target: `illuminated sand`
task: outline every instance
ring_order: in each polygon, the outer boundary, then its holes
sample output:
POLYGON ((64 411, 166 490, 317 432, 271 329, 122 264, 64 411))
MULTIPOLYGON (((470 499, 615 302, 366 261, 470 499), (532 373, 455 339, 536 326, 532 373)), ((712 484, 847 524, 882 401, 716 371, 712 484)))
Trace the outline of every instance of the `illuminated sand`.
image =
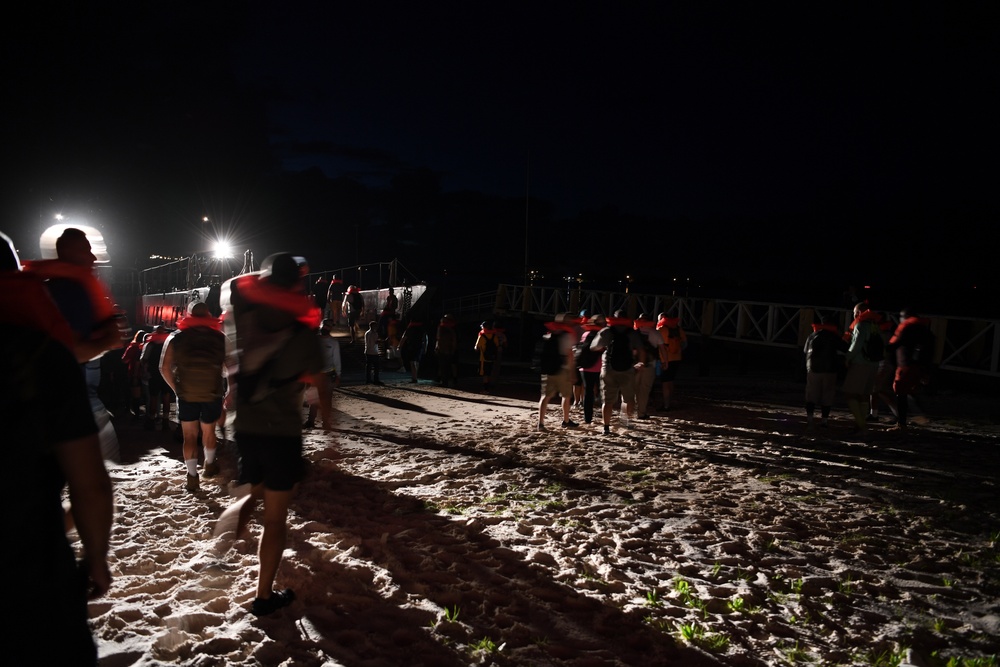
POLYGON ((1000 495, 996 485, 1000 432, 963 421, 918 430, 906 445, 882 435, 871 445, 839 439, 848 422, 839 420, 831 438, 804 437, 798 408, 759 401, 760 385, 736 391, 706 381, 691 384, 679 409, 606 438, 595 428, 562 431, 553 408, 549 434, 534 433, 534 399, 472 394, 423 384, 344 388, 337 396, 337 430, 330 436, 312 432, 306 438, 311 469, 293 504, 288 545, 277 585, 294 588, 299 599, 288 608, 261 620, 247 613, 255 581, 256 521, 249 540, 212 539, 215 519, 232 500, 225 483, 236 471, 231 448, 222 455, 223 475, 194 496, 185 492, 177 445, 164 434, 122 433, 156 442, 137 462, 112 470, 119 507, 113 538, 115 581, 110 595, 90 605, 103 665, 710 665, 781 665, 797 651, 819 664, 870 664, 870 657, 907 647, 966 657, 1000 652, 1000 495), (681 629, 702 633, 689 642, 681 638, 681 629))

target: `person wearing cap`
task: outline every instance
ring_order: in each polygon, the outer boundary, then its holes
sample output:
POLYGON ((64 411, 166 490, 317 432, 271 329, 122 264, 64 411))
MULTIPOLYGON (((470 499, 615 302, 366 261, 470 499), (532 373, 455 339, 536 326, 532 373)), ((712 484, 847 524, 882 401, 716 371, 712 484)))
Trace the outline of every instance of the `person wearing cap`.
POLYGON ((265 258, 260 272, 238 276, 224 283, 219 300, 224 306, 223 322, 227 340, 227 364, 231 381, 226 409, 235 404, 234 434, 239 456, 238 483, 251 485, 251 494, 236 502, 220 519, 237 515, 236 535, 242 535, 258 498, 263 500, 263 530, 258 551, 259 565, 256 593, 250 611, 257 616, 269 614, 291 603, 295 597, 292 589, 272 590, 286 544, 288 510, 294 487, 304 476, 302 425, 303 379, 317 387, 323 429, 328 431, 332 427, 328 379, 323 372, 324 360, 316 331, 322 316, 304 290, 305 260, 283 252, 265 258))
POLYGON ((177 322, 178 330, 168 336, 160 356, 159 373, 178 398, 177 412, 183 437, 183 458, 187 471, 186 490, 193 493, 199 489, 198 464, 198 443, 199 429, 204 449, 204 476, 208 478, 219 474, 219 465, 216 459, 216 439, 215 426, 221 416, 224 389, 223 380, 226 346, 219 319, 211 315, 208 305, 203 302, 192 302, 188 308, 188 315, 177 322))

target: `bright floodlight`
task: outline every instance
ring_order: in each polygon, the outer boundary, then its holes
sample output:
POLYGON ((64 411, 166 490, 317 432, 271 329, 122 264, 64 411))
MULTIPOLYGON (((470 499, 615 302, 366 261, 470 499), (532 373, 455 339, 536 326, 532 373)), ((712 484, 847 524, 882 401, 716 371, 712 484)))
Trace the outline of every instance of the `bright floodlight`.
POLYGON ((215 259, 225 259, 233 257, 231 245, 224 241, 217 241, 214 246, 213 251, 213 255, 215 259))

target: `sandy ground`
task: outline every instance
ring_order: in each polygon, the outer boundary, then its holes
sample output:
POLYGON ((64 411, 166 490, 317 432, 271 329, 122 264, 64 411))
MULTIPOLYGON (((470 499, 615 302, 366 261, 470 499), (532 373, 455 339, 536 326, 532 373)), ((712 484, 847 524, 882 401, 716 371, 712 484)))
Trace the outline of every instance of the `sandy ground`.
POLYGON ((236 471, 232 444, 221 450, 223 474, 187 494, 179 446, 168 433, 142 431, 135 422, 118 424, 127 463, 111 470, 119 506, 112 541, 113 589, 89 607, 103 665, 415 665, 769 665, 795 662, 831 665, 897 664, 908 648, 917 664, 944 664, 944 658, 1000 654, 1000 428, 974 419, 939 419, 902 442, 880 432, 870 444, 848 440, 846 411, 838 411, 831 432, 818 436, 804 434, 800 385, 693 378, 679 383, 677 408, 627 429, 616 419, 611 437, 594 427, 564 430, 553 407, 547 434, 536 433, 536 384, 506 383, 493 396, 406 382, 401 373, 386 373, 386 388, 347 383, 336 394, 336 431, 306 433, 310 470, 293 503, 287 549, 277 584, 297 591, 293 605, 263 619, 248 614, 256 577, 257 522, 249 539, 212 538, 215 521, 233 500, 228 483, 236 471))

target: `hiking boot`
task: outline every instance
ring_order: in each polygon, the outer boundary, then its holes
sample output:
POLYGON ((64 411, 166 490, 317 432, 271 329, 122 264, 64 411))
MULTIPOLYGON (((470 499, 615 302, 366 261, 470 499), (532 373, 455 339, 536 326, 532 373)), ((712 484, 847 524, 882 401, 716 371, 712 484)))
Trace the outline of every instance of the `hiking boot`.
POLYGON ((210 463, 205 463, 203 473, 203 477, 210 478, 220 473, 220 467, 218 461, 214 461, 210 463))
POLYGON ((193 493, 199 491, 199 477, 196 475, 192 475, 188 474, 186 477, 186 483, 185 487, 187 491, 193 493))
POLYGON ((604 425, 603 428, 603 434, 605 435, 609 435, 611 434, 610 427, 609 425, 604 425))
POLYGON ((270 597, 266 598, 255 598, 251 606, 251 612, 256 616, 262 616, 270 614, 290 604, 295 598, 294 592, 290 589, 286 589, 282 591, 273 591, 270 597))
POLYGON ((547 432, 548 429, 545 427, 544 423, 539 422, 537 425, 536 430, 539 432, 547 432))

